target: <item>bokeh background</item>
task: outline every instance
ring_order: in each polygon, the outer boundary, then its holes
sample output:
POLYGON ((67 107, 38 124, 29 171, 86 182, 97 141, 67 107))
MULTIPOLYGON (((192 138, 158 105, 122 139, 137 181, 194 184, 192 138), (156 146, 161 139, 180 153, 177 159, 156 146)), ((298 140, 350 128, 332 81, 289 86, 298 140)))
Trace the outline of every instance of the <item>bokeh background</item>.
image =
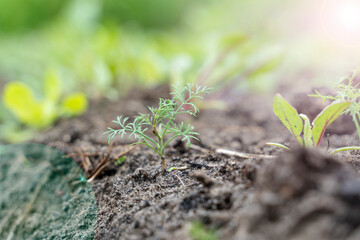
POLYGON ((2 0, 0 8, 0 142, 25 141, 54 125, 58 119, 83 114, 91 102, 103 99, 115 100, 128 94, 135 88, 150 88, 161 84, 193 82, 213 87, 218 92, 235 94, 274 92, 281 86, 290 86, 300 90, 328 84, 358 68, 360 57, 360 3, 355 0, 336 1, 332 0, 317 1, 305 0, 292 1, 280 0, 151 0, 2 0))

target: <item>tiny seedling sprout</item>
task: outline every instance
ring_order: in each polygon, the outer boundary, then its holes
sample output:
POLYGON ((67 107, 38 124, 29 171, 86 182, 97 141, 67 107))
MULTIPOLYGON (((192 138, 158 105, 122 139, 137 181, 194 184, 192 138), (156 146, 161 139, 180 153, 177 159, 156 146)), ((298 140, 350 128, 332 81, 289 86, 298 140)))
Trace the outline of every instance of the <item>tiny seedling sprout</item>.
MULTIPOLYGON (((326 129, 330 124, 344 112, 346 112, 352 102, 346 101, 339 102, 335 101, 323 109, 316 117, 311 124, 308 117, 304 114, 298 114, 297 110, 292 106, 279 94, 277 94, 274 99, 273 106, 273 110, 275 114, 280 120, 283 124, 291 133, 299 144, 300 145, 307 148, 319 147, 320 145, 326 129)), ((331 155, 342 151, 353 150, 360 150, 360 147, 354 146, 350 146, 348 147, 338 148, 331 152, 331 155)), ((270 143, 272 142, 266 144, 284 148, 282 149, 290 150, 287 146, 277 143, 270 143)))
POLYGON ((138 144, 143 144, 150 148, 160 156, 162 167, 165 168, 165 156, 164 152, 167 145, 180 136, 182 141, 186 141, 188 147, 191 145, 191 139, 199 140, 197 137, 198 133, 193 131, 194 127, 190 124, 180 123, 175 122, 176 116, 180 114, 188 114, 194 116, 200 111, 194 103, 194 99, 202 99, 202 95, 209 93, 210 89, 206 87, 196 86, 188 83, 184 88, 182 88, 173 85, 174 91, 170 93, 173 97, 170 99, 159 99, 159 106, 156 108, 152 107, 148 107, 150 114, 143 114, 141 113, 137 116, 135 116, 133 122, 128 122, 129 118, 127 117, 119 116, 114 122, 121 127, 117 129, 110 128, 103 134, 109 134, 108 139, 110 143, 118 133, 122 139, 125 135, 129 135, 129 138, 134 137, 136 141, 133 145, 138 144), (148 129, 153 134, 150 137, 148 129))
POLYGON ((126 156, 123 156, 119 157, 119 158, 115 160, 115 165, 118 166, 125 162, 126 160, 126 156))

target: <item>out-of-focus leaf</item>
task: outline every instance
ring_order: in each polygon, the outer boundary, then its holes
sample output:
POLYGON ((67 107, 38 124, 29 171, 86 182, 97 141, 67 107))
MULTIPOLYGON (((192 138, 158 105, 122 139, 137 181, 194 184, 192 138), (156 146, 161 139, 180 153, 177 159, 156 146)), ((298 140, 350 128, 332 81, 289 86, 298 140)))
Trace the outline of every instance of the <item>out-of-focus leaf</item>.
POLYGON ((85 94, 81 93, 76 93, 66 97, 63 101, 61 105, 61 108, 64 114, 67 115, 73 116, 75 115, 79 115, 86 111, 88 104, 88 102, 85 94))
POLYGON ((49 70, 45 76, 44 81, 44 93, 46 100, 56 103, 59 99, 61 94, 61 82, 59 76, 55 70, 49 70))
POLYGON ((38 125, 37 122, 38 116, 41 112, 39 103, 36 100, 30 88, 24 84, 17 82, 9 82, 5 87, 3 94, 3 98, 4 104, 21 122, 26 123, 30 125, 38 125))
POLYGON ((38 128, 42 128, 48 126, 55 120, 56 116, 56 109, 54 104, 50 101, 40 102, 36 100, 34 95, 30 88, 26 85, 18 82, 11 82, 6 85, 4 90, 3 97, 4 104, 19 120, 21 122, 32 127, 38 128))
POLYGON ((236 46, 246 41, 247 40, 247 36, 245 34, 239 33, 234 33, 226 36, 221 40, 221 46, 224 48, 231 48, 236 46))
POLYGON ((250 78, 254 77, 258 75, 267 73, 272 71, 273 70, 280 64, 281 60, 281 56, 275 56, 269 59, 264 62, 257 64, 259 65, 255 67, 257 68, 252 69, 248 76, 250 78))

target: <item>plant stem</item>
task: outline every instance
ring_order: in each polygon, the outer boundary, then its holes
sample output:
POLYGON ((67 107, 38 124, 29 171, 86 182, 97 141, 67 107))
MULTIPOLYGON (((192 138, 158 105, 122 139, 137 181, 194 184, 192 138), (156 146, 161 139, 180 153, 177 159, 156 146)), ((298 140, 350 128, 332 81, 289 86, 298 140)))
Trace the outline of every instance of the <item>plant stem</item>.
POLYGON ((357 114, 353 114, 353 123, 354 121, 358 134, 360 140, 360 127, 357 116, 359 117, 359 113, 357 114))
POLYGON ((163 144, 163 143, 162 139, 158 133, 158 132, 155 125, 153 125, 153 134, 157 137, 159 146, 161 149, 161 147, 163 144))
POLYGON ((161 162, 162 160, 161 164, 162 162, 162 168, 165 169, 166 168, 165 157, 163 156, 161 156, 161 162))

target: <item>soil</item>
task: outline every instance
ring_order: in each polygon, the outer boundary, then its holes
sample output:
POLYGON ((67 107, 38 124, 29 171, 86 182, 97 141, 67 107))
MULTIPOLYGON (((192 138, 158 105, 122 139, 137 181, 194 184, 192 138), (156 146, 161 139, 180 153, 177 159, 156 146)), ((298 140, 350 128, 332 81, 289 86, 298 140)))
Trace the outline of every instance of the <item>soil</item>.
MULTIPOLYGON (((92 182, 98 205, 98 221, 95 239, 193 239, 190 229, 194 221, 201 221, 206 228, 215 228, 219 239, 248 239, 255 240, 284 239, 351 240, 360 239, 360 158, 357 151, 343 153, 331 158, 324 150, 310 151, 297 148, 291 136, 272 112, 272 96, 256 95, 243 95, 235 97, 226 109, 204 109, 196 119, 192 119, 196 130, 200 133, 200 141, 194 143, 192 148, 188 149, 179 142, 175 142, 167 149, 166 156, 167 167, 178 167, 172 172, 162 171, 159 157, 144 146, 137 146, 126 155, 126 160, 118 166, 114 163, 128 147, 131 140, 116 138, 112 146, 108 146, 106 138, 103 134, 111 123, 118 115, 133 116, 139 112, 147 112, 146 106, 156 106, 159 97, 168 97, 167 87, 158 87, 145 92, 133 90, 130 95, 115 102, 103 101, 93 102, 88 112, 83 116, 58 122, 56 126, 38 137, 34 141, 48 144, 72 156, 89 175, 101 161, 108 158, 110 162, 92 182), (294 151, 283 153, 277 148, 265 145, 269 141, 283 143, 294 146, 294 151), (247 158, 216 153, 220 149, 253 154, 247 158), (272 158, 267 155, 280 156, 272 158)), ((346 119, 335 120, 334 125, 340 125, 337 130, 330 131, 331 137, 329 141, 332 147, 351 145, 359 145, 359 140, 346 119)), ((321 103, 311 106, 314 112, 320 112, 323 107, 321 103)), ((322 148, 328 147, 325 140, 322 148)), ((302 105, 293 98, 292 102, 302 105)))

